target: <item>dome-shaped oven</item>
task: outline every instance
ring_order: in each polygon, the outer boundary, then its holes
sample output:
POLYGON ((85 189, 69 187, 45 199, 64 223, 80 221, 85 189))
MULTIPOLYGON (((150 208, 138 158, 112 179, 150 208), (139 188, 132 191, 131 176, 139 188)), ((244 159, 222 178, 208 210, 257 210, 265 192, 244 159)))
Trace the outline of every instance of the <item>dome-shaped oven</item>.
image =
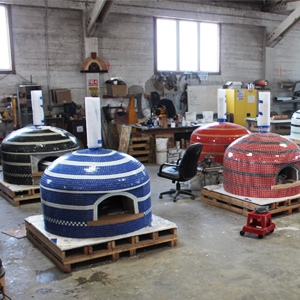
POLYGON ((76 137, 67 131, 59 128, 48 126, 28 126, 21 129, 14 131, 3 140, 1 145, 3 176, 4 181, 13 184, 28 185, 39 184, 40 179, 39 172, 43 171, 45 167, 42 162, 46 163, 51 162, 60 156, 72 151, 79 149, 76 137))
POLYGON ((84 149, 67 154, 57 159, 47 168, 42 176, 40 184, 41 196, 45 227, 47 231, 57 235, 76 238, 103 237, 128 233, 150 225, 152 220, 152 214, 149 175, 143 164, 128 154, 106 149, 84 149))
POLYGON ((289 139, 274 133, 254 134, 254 133, 243 137, 233 142, 226 150, 224 156, 224 189, 228 192, 237 195, 261 198, 278 198, 296 195, 300 193, 300 149, 297 144, 289 139))
POLYGON ((226 122, 214 122, 200 127, 193 131, 191 135, 190 142, 192 144, 199 142, 203 144, 203 148, 199 160, 199 164, 206 155, 211 155, 215 158, 215 162, 223 163, 223 159, 224 153, 226 149, 232 142, 241 137, 250 133, 245 127, 240 125, 232 123, 226 122))

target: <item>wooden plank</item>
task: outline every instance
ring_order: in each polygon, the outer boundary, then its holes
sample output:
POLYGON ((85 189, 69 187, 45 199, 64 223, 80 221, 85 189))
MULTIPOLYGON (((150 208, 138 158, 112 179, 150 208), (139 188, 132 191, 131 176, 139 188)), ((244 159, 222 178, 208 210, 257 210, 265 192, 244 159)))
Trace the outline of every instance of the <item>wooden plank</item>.
POLYGON ((146 155, 144 154, 150 155, 151 153, 151 151, 149 150, 139 150, 137 151, 130 151, 129 154, 133 156, 138 155, 146 155))
POLYGON ((207 189, 202 189, 201 191, 201 195, 205 195, 209 197, 215 198, 235 205, 242 206, 249 209, 254 210, 255 207, 260 206, 246 201, 242 201, 238 199, 212 191, 206 190, 207 189), (244 205, 241 205, 242 204, 244 205))
POLYGON ((44 244, 39 242, 39 240, 30 233, 28 233, 27 238, 45 255, 63 272, 67 273, 71 272, 71 265, 66 265, 62 264, 60 260, 59 260, 54 256, 52 254, 49 250, 44 244))
POLYGON ((75 263, 87 261, 98 258, 105 257, 106 257, 117 254, 119 255, 120 253, 127 252, 133 249, 137 250, 143 248, 169 242, 174 240, 176 239, 177 241, 177 237, 169 236, 170 237, 166 236, 168 237, 159 238, 155 240, 141 241, 137 244, 131 245, 129 244, 115 247, 113 250, 109 251, 105 250, 95 251, 90 255, 77 254, 68 256, 63 260, 63 264, 71 264, 71 265, 75 263))
POLYGON ((271 185, 271 189, 282 189, 295 187, 300 185, 300 182, 299 181, 295 181, 297 182, 282 184, 280 184, 272 186, 271 185))
MULTIPOLYGON (((35 200, 39 201, 40 199, 40 193, 30 195, 26 196, 21 195, 19 196, 12 197, 6 194, 4 191, 0 190, 0 195, 5 199, 15 206, 19 206, 20 202, 23 203, 27 203, 25 202, 31 200, 35 200)), ((30 194, 32 191, 33 190, 30 190, 30 194)))
POLYGON ((130 139, 132 127, 130 126, 122 125, 121 129, 121 133, 119 141, 119 146, 118 151, 126 153, 128 153, 128 151, 130 139))
POLYGON ((13 198, 12 198, 5 193, 1 190, 0 189, 0 194, 2 197, 13 205, 15 206, 19 206, 19 201, 14 201, 13 198))
POLYGON ((43 174, 43 172, 39 172, 38 173, 34 173, 33 172, 32 177, 41 177, 43 174))
POLYGON ((240 208, 236 207, 233 206, 228 203, 222 203, 215 200, 210 199, 206 197, 201 197, 201 201, 208 204, 222 208, 239 214, 246 215, 247 217, 248 213, 248 212, 241 207, 240 208))
POLYGON ((130 145, 142 143, 144 142, 145 143, 149 143, 151 138, 152 137, 146 136, 142 137, 131 137, 130 141, 130 145))
POLYGON ((136 255, 137 250, 164 243, 172 247, 177 246, 177 227, 163 229, 163 225, 161 226, 161 230, 154 230, 153 232, 145 233, 150 230, 142 230, 140 234, 105 242, 101 242, 101 238, 97 244, 90 245, 91 240, 87 239, 87 244, 76 248, 70 248, 69 250, 63 251, 55 244, 51 242, 50 237, 45 235, 39 229, 25 219, 25 224, 27 232, 27 236, 31 242, 35 245, 52 261, 64 272, 70 272, 75 263, 90 261, 94 259, 106 257, 114 261, 118 260, 120 253, 126 253, 130 256, 136 255))
POLYGON ((129 152, 133 151, 137 151, 134 149, 140 148, 144 148, 146 150, 150 149, 151 145, 146 143, 142 143, 144 144, 138 144, 130 145, 129 148, 129 152))
POLYGON ((34 226, 27 221, 25 219, 26 234, 30 233, 38 239, 39 239, 41 243, 45 245, 48 249, 50 249, 54 256, 55 255, 59 260, 63 260, 65 258, 65 254, 63 250, 62 252, 54 243, 50 241, 47 237, 40 233, 40 231, 34 226))
POLYGON ((145 157, 136 157, 134 158, 141 162, 145 162, 150 163, 152 162, 152 158, 148 156, 143 156, 145 157))
POLYGON ((285 212, 290 213, 295 212, 299 212, 300 208, 300 197, 295 199, 290 199, 280 200, 276 202, 264 205, 252 204, 244 200, 235 198, 215 192, 203 189, 201 191, 201 201, 205 203, 209 204, 244 215, 248 215, 249 212, 254 210, 255 207, 265 206, 269 206, 269 212, 274 215, 285 212))
POLYGON ((8 184, 3 183, 5 182, 0 182, 0 189, 5 192, 5 193, 13 198, 14 196, 15 198, 15 192, 11 190, 8 186, 8 184))

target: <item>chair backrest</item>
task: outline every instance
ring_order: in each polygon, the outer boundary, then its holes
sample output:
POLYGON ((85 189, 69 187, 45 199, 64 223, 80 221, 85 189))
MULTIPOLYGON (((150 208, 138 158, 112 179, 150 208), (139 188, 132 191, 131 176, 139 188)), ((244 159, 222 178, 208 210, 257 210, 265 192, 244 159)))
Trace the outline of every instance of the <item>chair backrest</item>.
POLYGON ((196 143, 191 145, 186 149, 186 150, 180 162, 179 171, 181 179, 182 180, 188 180, 192 178, 197 174, 197 170, 198 162, 202 149, 203 146, 202 143, 196 143))

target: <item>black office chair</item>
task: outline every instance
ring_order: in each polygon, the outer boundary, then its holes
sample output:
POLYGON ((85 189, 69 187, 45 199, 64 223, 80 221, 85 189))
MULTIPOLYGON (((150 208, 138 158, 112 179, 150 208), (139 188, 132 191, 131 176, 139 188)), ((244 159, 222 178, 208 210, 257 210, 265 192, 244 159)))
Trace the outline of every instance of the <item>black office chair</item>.
POLYGON ((175 194, 172 202, 176 202, 177 197, 181 194, 190 195, 192 200, 195 198, 190 189, 181 189, 180 182, 184 182, 189 180, 193 178, 197 174, 197 170, 198 162, 202 149, 203 145, 201 143, 197 143, 189 146, 186 150, 182 158, 178 160, 176 164, 165 163, 161 165, 158 173, 156 174, 160 177, 170 179, 174 184, 176 181, 176 190, 172 189, 168 191, 160 193, 159 198, 162 199, 163 195, 170 194, 175 194))

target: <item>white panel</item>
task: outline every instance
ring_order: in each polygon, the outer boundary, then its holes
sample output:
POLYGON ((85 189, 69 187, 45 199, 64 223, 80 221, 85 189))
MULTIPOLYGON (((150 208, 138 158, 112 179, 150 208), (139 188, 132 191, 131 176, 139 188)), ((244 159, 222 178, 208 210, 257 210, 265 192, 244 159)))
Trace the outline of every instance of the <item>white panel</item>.
POLYGON ((202 113, 204 111, 212 111, 216 113, 217 112, 218 94, 218 90, 221 86, 213 86, 200 85, 196 86, 188 86, 188 110, 196 112, 198 114, 202 113))

